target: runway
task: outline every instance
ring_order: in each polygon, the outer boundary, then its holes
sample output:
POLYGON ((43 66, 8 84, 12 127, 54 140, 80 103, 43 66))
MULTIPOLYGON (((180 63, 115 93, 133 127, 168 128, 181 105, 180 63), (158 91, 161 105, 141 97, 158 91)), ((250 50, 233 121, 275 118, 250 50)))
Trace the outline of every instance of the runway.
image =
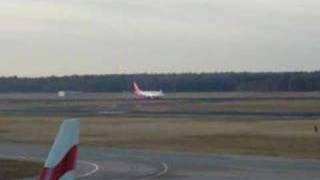
MULTIPOLYGON (((145 179, 184 180, 268 180, 318 180, 320 177, 320 161, 316 160, 280 158, 252 156, 224 155, 216 155, 189 153, 163 152, 136 150, 127 150, 91 147, 80 147, 77 176, 78 175, 77 179, 88 180, 105 180, 110 179, 114 180, 145 179)), ((46 157, 49 147, 41 145, 17 144, 0 144, 0 157, 20 158, 36 160, 40 160, 46 157)))

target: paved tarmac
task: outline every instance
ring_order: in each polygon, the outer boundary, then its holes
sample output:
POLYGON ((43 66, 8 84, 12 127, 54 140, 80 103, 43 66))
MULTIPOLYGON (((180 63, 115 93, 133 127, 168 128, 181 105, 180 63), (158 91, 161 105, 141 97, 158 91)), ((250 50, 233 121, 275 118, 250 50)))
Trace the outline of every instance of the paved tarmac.
MULTIPOLYGON (((115 180, 144 179, 185 180, 279 180, 320 180, 320 161, 316 160, 280 158, 252 156, 226 155, 218 155, 187 153, 163 152, 136 150, 130 150, 112 149, 92 147, 80 147, 78 167, 78 179, 89 180, 106 180, 110 179, 115 180)), ((41 145, 15 144, 0 144, 0 157, 21 158, 35 160, 40 160, 46 157, 49 147, 41 145)), ((28 178, 32 180, 37 178, 28 178)))

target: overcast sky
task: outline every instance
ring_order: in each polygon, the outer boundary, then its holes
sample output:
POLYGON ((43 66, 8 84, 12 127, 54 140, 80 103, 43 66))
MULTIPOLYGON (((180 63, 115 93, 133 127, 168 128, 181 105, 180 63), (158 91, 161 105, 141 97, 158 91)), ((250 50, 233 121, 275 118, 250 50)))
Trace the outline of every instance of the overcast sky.
POLYGON ((9 0, 0 2, 0 75, 38 76, 76 74, 98 74, 121 73, 150 72, 210 72, 233 71, 286 71, 315 70, 320 69, 320 0, 314 0, 53 0, 9 0))

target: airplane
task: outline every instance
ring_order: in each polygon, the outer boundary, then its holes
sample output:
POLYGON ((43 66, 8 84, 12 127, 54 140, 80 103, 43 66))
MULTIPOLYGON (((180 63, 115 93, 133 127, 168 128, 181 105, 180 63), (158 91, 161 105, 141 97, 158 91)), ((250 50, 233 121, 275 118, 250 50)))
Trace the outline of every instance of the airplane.
POLYGON ((133 82, 133 92, 135 96, 139 98, 150 99, 154 99, 164 97, 164 92, 163 94, 162 90, 158 91, 143 91, 141 90, 136 82, 133 82))
POLYGON ((79 120, 75 119, 71 119, 69 120, 65 120, 61 126, 50 151, 47 159, 42 170, 38 180, 75 180, 75 173, 77 154, 77 147, 79 143, 79 133, 80 125, 79 120))

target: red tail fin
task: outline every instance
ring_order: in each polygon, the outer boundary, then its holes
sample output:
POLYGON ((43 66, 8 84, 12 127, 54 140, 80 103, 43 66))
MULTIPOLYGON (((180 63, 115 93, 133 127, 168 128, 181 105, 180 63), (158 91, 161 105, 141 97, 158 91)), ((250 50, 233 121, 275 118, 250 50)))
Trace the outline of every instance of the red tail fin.
POLYGON ((39 178, 39 180, 56 180, 60 179, 69 180, 73 180, 75 177, 75 170, 77 154, 77 147, 79 140, 79 120, 65 120, 61 127, 53 145, 39 178))
POLYGON ((66 178, 68 177, 69 179, 74 178, 74 171, 76 164, 77 150, 77 146, 73 146, 67 153, 61 161, 55 166, 50 168, 48 167, 44 167, 39 178, 39 180, 57 180, 63 177, 66 178))
POLYGON ((135 82, 133 82, 133 89, 134 93, 136 93, 141 92, 141 91, 137 83, 135 82))

